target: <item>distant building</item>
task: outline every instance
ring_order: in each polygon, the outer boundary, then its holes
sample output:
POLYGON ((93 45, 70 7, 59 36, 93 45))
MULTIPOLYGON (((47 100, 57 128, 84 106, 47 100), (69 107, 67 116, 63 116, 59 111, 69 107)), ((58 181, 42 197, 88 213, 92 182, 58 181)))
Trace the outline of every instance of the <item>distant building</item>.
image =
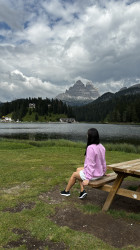
POLYGON ((29 103, 29 108, 31 109, 35 109, 35 103, 29 103))
POLYGON ((60 118, 60 122, 62 122, 71 123, 76 122, 74 118, 60 118))
POLYGON ((48 108, 50 111, 51 105, 51 104, 48 104, 48 108))
POLYGON ((2 121, 5 122, 12 122, 12 119, 9 117, 2 116, 2 121))

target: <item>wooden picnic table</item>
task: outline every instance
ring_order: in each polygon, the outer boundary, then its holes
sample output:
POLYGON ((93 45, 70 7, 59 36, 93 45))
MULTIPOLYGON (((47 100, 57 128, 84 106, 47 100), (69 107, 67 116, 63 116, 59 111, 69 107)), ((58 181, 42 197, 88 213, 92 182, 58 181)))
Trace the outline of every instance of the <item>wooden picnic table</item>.
POLYGON ((120 188, 121 185, 124 179, 125 178, 129 176, 140 178, 140 159, 135 159, 137 160, 134 160, 113 164, 107 166, 107 169, 112 170, 117 174, 115 181, 114 181, 112 186, 110 185, 105 185, 99 188, 105 191, 109 192, 108 196, 106 200, 102 209, 103 211, 107 211, 109 208, 116 194, 131 198, 138 200, 140 200, 140 185, 138 186, 136 191, 128 190, 129 189, 120 188))

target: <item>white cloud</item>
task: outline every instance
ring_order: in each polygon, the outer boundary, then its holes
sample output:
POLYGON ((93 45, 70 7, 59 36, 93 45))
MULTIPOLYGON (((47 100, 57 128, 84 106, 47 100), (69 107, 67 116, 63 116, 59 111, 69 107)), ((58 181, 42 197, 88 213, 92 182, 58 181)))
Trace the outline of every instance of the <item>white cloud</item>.
POLYGON ((98 1, 88 0, 87 1, 81 0, 73 1, 51 0, 30 1, 24 0, 0 0, 1 7, 0 12, 0 48, 0 100, 15 96, 14 91, 19 98, 22 94, 30 96, 31 90, 35 96, 39 95, 43 95, 43 89, 47 88, 48 98, 58 94, 73 84, 75 79, 79 76, 84 79, 88 79, 92 81, 101 92, 108 91, 117 91, 126 84, 134 83, 136 78, 140 78, 139 63, 140 65, 140 33, 139 29, 140 25, 140 1, 128 1, 102 0, 98 1), (12 84, 8 73, 16 70, 22 73, 26 80, 21 80, 19 72, 16 80, 14 75, 12 84), (7 95, 5 86, 5 92, 2 83, 8 84, 10 90, 10 95, 7 95), (6 28, 5 23, 11 28, 6 28), (51 87, 49 91, 49 83, 51 87))
POLYGON ((45 98, 49 96, 50 98, 53 97, 56 92, 59 92, 64 88, 66 87, 62 86, 61 87, 61 88, 49 82, 40 80, 40 79, 33 77, 28 77, 26 76, 21 72, 17 70, 13 70, 9 75, 7 72, 7 76, 5 73, 5 78, 7 78, 7 82, 5 81, 0 81, 0 83, 1 93, 5 93, 6 99, 5 97, 1 98, 1 101, 5 102, 7 97, 9 101, 10 100, 11 100, 19 98, 34 97, 41 97, 45 98))

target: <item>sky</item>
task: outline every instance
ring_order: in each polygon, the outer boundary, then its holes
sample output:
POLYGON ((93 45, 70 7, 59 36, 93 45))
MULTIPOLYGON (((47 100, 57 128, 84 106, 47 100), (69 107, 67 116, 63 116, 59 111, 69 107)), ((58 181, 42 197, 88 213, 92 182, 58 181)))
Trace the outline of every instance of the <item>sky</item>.
POLYGON ((84 82, 91 81, 101 94, 109 91, 114 93, 123 87, 128 87, 140 82, 140 1, 128 0, 46 0, 0 0, 0 101, 5 102, 20 98, 36 97, 49 98, 54 98, 59 94, 64 92, 79 79, 84 82))

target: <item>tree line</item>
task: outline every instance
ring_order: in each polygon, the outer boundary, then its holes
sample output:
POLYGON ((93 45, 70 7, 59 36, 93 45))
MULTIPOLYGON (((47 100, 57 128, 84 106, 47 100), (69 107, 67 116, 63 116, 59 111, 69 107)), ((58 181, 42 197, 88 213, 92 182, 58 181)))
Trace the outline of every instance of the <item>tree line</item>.
POLYGON ((79 106, 72 107, 67 105, 60 100, 55 99, 51 99, 33 98, 21 99, 15 100, 11 102, 7 102, 0 105, 0 118, 9 114, 11 114, 11 118, 16 121, 17 120, 22 121, 23 118, 28 112, 29 116, 32 112, 36 112, 35 113, 36 120, 38 120, 38 116, 46 116, 52 114, 65 114, 68 118, 72 117, 76 119, 76 121, 95 122, 108 122, 106 123, 113 122, 121 122, 126 123, 124 122, 140 123, 140 94, 133 95, 113 96, 108 100, 103 100, 100 98, 89 104, 83 106, 77 107, 79 106), (29 104, 35 104, 35 108, 29 108, 29 104))
POLYGON ((137 95, 131 95, 115 96, 110 99, 106 101, 101 101, 96 100, 93 102, 85 106, 78 107, 74 107, 73 110, 76 120, 80 121, 93 122, 130 122, 139 123, 140 121, 140 94, 135 94, 137 95))
POLYGON ((11 114, 11 118, 16 121, 17 120, 18 120, 22 121, 23 117, 29 112, 30 115, 33 112, 40 116, 46 116, 49 114, 65 114, 68 118, 71 117, 72 117, 73 113, 72 112, 72 108, 69 106, 68 106, 60 100, 54 99, 47 99, 49 98, 43 99, 39 97, 40 98, 34 98, 18 99, 11 102, 7 102, 0 105, 0 117, 7 116, 5 115, 11 114), (29 104, 35 104, 35 108, 29 108, 29 104))

